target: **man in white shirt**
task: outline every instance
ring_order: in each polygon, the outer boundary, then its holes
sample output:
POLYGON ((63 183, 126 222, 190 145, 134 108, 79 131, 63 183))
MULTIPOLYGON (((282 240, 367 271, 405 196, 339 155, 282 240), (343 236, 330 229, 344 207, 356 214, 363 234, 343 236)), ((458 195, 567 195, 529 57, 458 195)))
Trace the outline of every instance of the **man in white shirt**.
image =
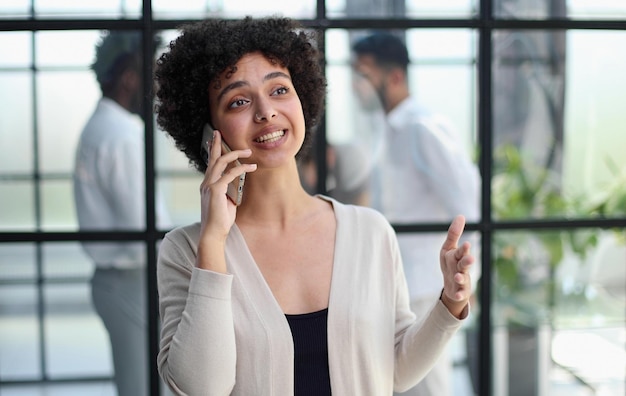
MULTIPOLYGON (((479 173, 467 150, 444 119, 420 106, 415 98, 410 95, 407 72, 409 61, 408 52, 403 42, 397 37, 389 33, 377 33, 358 40, 353 46, 355 71, 371 84, 373 90, 363 90, 361 98, 364 105, 381 103, 386 114, 387 126, 381 144, 380 157, 373 169, 370 195, 371 205, 383 213, 391 223, 447 223, 458 214, 463 214, 469 222, 477 221, 479 216, 479 173), (363 97, 367 91, 376 93, 376 97, 363 97)), ((422 234, 397 233, 411 298, 412 310, 422 319, 429 312, 441 291, 443 283, 438 263, 440 234, 422 234)), ((401 395, 440 396, 451 395, 451 359, 444 354, 428 375, 415 387, 401 395)), ((471 279, 476 280, 479 274, 473 273, 471 279)), ((473 249, 478 247, 476 241, 472 241, 473 249)))
MULTIPOLYGON (((103 36, 96 48, 96 57, 92 67, 102 91, 102 97, 82 132, 76 154, 74 178, 74 195, 80 230, 94 231, 111 230, 123 230, 140 231, 145 229, 145 204, 144 123, 140 116, 143 104, 141 35, 136 32, 111 32, 103 36)), ((149 364, 148 353, 145 273, 146 245, 140 242, 83 242, 83 248, 94 262, 96 267, 92 280, 92 296, 94 305, 109 334, 113 357, 115 382, 119 396, 147 396, 149 364)), ((157 200, 157 218, 162 223, 168 222, 161 201, 157 200)))

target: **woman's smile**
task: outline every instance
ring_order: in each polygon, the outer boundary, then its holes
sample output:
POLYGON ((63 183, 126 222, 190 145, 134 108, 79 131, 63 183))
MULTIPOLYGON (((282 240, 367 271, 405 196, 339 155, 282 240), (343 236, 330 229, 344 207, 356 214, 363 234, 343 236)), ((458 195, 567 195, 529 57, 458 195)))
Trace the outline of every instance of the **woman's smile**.
POLYGON ((285 135, 285 131, 283 130, 279 130, 274 132, 273 132, 263 135, 255 140, 256 142, 261 143, 272 143, 277 141, 285 135))

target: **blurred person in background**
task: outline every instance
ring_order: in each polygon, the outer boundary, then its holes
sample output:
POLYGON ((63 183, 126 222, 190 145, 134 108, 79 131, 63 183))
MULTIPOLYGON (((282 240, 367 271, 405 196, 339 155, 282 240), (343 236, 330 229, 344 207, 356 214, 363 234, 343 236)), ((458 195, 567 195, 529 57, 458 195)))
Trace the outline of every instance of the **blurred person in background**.
MULTIPOLYGON (((380 156, 373 168, 369 195, 370 205, 383 213, 392 224, 420 223, 443 223, 449 221, 459 214, 463 214, 469 222, 477 221, 479 216, 479 173, 468 152, 445 119, 421 106, 409 90, 408 72, 409 58, 407 48, 401 39, 389 32, 376 32, 356 41, 353 45, 353 70, 371 86, 355 86, 363 106, 374 110, 382 104, 387 120, 380 156)), ((443 282, 441 272, 434 259, 438 256, 440 236, 436 233, 422 234, 399 233, 398 238, 411 300, 411 308, 421 321, 432 308, 436 296, 440 293, 443 282)), ((450 357, 444 353, 430 372, 418 385, 401 395, 438 396, 451 395, 451 379, 452 363, 450 357)), ((472 281, 477 282, 479 266, 473 266, 472 281)))
MULTIPOLYGON (((144 124, 141 116, 144 103, 142 77, 142 35, 138 32, 105 32, 95 50, 95 60, 92 67, 102 92, 102 96, 82 132, 76 153, 74 177, 74 196, 80 231, 126 230, 141 231, 146 227, 145 201, 144 124)), ((148 395, 149 374, 146 276, 146 245, 140 242, 85 242, 82 246, 96 266, 91 282, 93 304, 109 334, 113 359, 115 384, 119 396, 139 396, 148 395)), ((162 226, 168 223, 167 214, 157 196, 157 220, 162 226)))

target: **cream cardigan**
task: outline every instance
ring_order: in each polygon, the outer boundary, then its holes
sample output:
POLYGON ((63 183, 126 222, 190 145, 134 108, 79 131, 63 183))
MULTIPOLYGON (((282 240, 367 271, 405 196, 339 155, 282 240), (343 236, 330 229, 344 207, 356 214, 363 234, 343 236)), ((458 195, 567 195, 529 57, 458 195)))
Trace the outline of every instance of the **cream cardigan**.
MULTIPOLYGON (((160 246, 157 272, 162 326, 158 368, 163 379, 177 395, 199 395, 286 396, 293 395, 293 344, 288 322, 255 263, 237 226, 233 226, 226 242, 226 258, 229 274, 223 274, 195 268, 195 262, 200 225, 196 224, 174 229, 166 235, 160 246)), ((335 251, 328 314, 328 347, 331 387, 334 395, 382 396, 409 389, 426 374, 446 344, 458 329, 462 322, 451 315, 441 302, 437 303, 421 328, 409 308, 409 298, 395 233, 383 216, 371 209, 343 204, 326 197, 319 197, 332 202, 337 222, 335 251)))

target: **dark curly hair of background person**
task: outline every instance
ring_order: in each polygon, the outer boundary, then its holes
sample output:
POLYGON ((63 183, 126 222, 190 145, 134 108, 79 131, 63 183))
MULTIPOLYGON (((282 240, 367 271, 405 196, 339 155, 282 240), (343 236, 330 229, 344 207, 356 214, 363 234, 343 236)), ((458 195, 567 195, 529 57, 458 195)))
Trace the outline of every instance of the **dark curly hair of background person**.
POLYGON ((192 165, 202 173, 207 169, 200 155, 201 138, 203 126, 210 121, 208 87, 224 71, 234 66, 241 57, 252 52, 260 52, 287 68, 290 72, 293 84, 302 104, 306 129, 303 147, 298 154, 298 158, 311 145, 313 129, 319 121, 323 110, 326 90, 326 81, 322 72, 319 56, 312 34, 307 34, 297 22, 288 18, 274 17, 256 19, 248 17, 241 20, 208 20, 182 25, 180 36, 170 43, 169 50, 161 55, 157 61, 155 73, 157 103, 155 107, 158 125, 172 137, 178 149, 185 153, 192 165))

